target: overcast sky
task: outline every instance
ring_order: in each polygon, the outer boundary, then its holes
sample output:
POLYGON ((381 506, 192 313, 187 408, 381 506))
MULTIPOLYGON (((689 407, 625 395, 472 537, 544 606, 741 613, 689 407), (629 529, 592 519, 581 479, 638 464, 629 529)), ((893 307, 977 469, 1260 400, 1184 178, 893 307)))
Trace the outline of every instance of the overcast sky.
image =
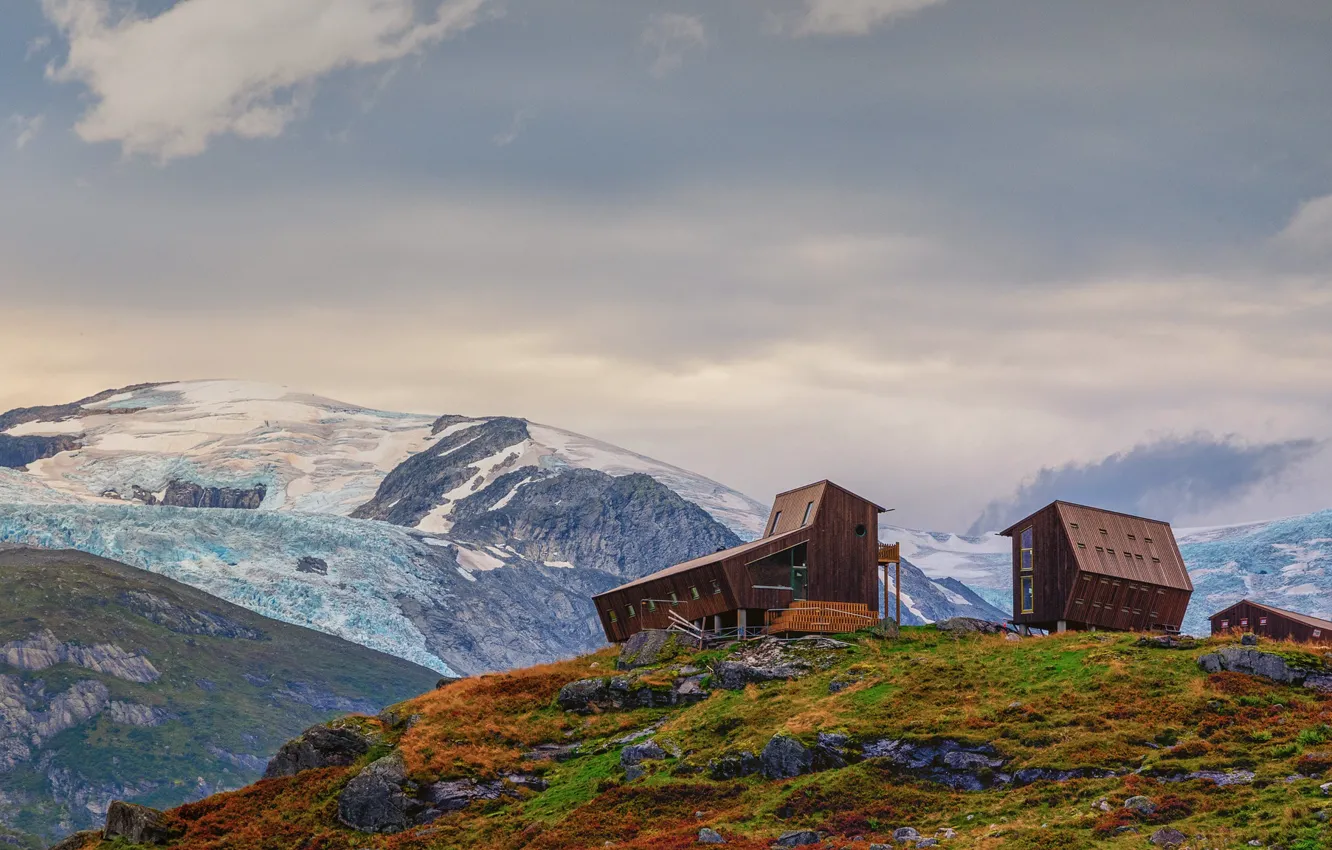
POLYGON ((1332 5, 1323 0, 1044 0, 302 0, 12 0, 0 43, 0 407, 59 402, 136 381, 213 377, 255 378, 387 409, 523 416, 594 435, 706 474, 759 497, 824 476, 898 509, 892 521, 948 531, 990 525, 1054 496, 1156 512, 1183 524, 1235 521, 1332 508, 1332 169, 1332 5))

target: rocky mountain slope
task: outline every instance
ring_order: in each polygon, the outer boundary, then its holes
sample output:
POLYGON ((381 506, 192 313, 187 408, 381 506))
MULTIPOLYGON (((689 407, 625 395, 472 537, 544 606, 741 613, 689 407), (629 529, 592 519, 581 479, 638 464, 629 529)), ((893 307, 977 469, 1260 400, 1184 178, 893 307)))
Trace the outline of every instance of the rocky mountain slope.
POLYGON ((439 677, 429 670, 324 634, 272 621, 160 576, 86 554, 0 547, 0 822, 0 847, 5 831, 49 839, 102 821, 113 798, 170 806, 254 781, 282 742, 310 724, 352 711, 371 712, 429 688, 439 677))
MULTIPOLYGON (((114 389, 73 404, 18 410, 0 416, 0 434, 14 440, 52 440, 49 456, 0 471, 0 541, 88 551, 171 577, 271 617, 325 631, 449 674, 507 669, 589 651, 604 640, 588 597, 632 578, 735 543, 762 530, 767 511, 761 504, 700 476, 579 435, 515 418, 411 415, 370 410, 267 386, 213 381, 114 389)), ((996 616, 966 589, 935 581, 909 568, 904 573, 904 620, 919 622, 955 615, 996 616)))
MULTIPOLYGON (((698 652, 676 644, 636 648, 642 666, 618 671, 611 650, 553 665, 454 682, 375 717, 349 718, 291 742, 260 784, 160 814, 126 811, 113 832, 136 838, 149 826, 163 845, 181 850, 289 847, 500 850, 614 847, 629 850, 674 850, 716 843, 742 850, 806 846, 878 850, 903 846, 1029 850, 1164 847, 1318 850, 1331 842, 1332 672, 1325 659, 1289 644, 1232 645, 1085 632, 1038 638, 976 633, 971 623, 948 622, 945 630, 924 626, 889 641, 864 634, 698 652)), ((69 850, 117 847, 92 833, 70 843, 69 850)))

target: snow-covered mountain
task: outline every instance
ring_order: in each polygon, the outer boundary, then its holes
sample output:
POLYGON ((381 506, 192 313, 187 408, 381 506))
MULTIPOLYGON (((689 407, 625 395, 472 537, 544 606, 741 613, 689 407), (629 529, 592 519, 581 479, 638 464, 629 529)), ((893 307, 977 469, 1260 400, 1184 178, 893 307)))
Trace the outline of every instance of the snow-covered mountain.
MULTIPOLYGON (((603 641, 589 597, 629 579, 761 534, 768 511, 761 503, 700 475, 570 432, 509 417, 434 416, 376 411, 270 386, 225 381, 130 386, 65 405, 23 409, 0 415, 0 541, 87 551, 160 573, 276 619, 316 628, 445 672, 468 673, 523 665, 587 650, 603 641)), ((924 548, 908 545, 903 553, 938 570, 929 577, 904 563, 904 620, 917 623, 957 615, 995 617, 997 613, 924 548)))

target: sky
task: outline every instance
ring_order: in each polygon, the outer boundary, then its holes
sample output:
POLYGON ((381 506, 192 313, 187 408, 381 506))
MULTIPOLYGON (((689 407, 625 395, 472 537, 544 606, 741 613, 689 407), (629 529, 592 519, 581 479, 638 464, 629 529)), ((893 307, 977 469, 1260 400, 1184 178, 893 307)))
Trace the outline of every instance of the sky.
POLYGON ((67 401, 114 385, 216 376, 268 381, 383 409, 522 416, 599 437, 710 476, 760 498, 825 476, 892 507, 892 522, 947 531, 997 527, 1054 498, 1089 500, 1197 526, 1332 509, 1332 5, 1323 0, 1130 0, 1101 4, 1045 0, 289 0, 13 0, 0 38, 0 408, 67 401))

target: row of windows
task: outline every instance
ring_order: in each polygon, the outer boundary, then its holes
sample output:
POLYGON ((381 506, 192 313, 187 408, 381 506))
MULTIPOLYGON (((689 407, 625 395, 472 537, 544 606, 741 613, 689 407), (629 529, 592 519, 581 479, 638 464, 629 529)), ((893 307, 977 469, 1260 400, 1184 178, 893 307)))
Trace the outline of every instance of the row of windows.
MULTIPOLYGON (((1129 540, 1137 541, 1136 535, 1132 533, 1125 534, 1129 540)), ((1099 534, 1108 536, 1108 530, 1105 528, 1098 528, 1099 534)), ((1153 542, 1153 538, 1144 536, 1142 541, 1149 544, 1153 542)), ((1075 522, 1070 523, 1070 527, 1075 530, 1079 529, 1079 524, 1075 522)))
MULTIPOLYGON (((647 599, 645 603, 647 612, 651 613, 657 611, 657 600, 647 599)), ((634 619, 638 615, 634 604, 625 605, 628 619, 634 619)), ((717 595, 722 593, 720 581, 715 579, 711 581, 712 594, 717 595)), ((702 597, 697 586, 691 586, 689 590, 691 601, 702 597)), ((673 607, 679 604, 678 594, 674 591, 669 591, 670 603, 673 607)), ((613 610, 608 611, 609 618, 612 623, 618 622, 617 613, 613 610)))
MULTIPOLYGON (((1259 626, 1266 626, 1268 622, 1268 618, 1264 616, 1259 618, 1259 626)), ((1229 629, 1229 620, 1221 620, 1221 630, 1229 629)), ((1241 618, 1240 623, 1240 627, 1246 627, 1250 624, 1248 618, 1241 618)), ((1321 636, 1321 629, 1314 629, 1313 634, 1316 637, 1321 636)))

